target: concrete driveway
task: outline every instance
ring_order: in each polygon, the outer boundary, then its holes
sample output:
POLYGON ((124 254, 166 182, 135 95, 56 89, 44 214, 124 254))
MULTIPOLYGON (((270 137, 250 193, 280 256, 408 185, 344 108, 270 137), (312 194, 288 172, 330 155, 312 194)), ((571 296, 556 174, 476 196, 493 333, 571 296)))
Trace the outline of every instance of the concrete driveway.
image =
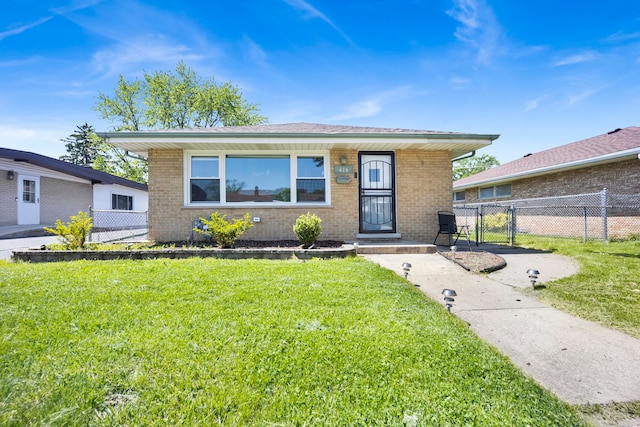
POLYGON ((0 259, 10 260, 13 249, 26 249, 30 247, 39 247, 42 245, 47 245, 53 243, 58 242, 58 238, 54 236, 48 236, 46 237, 30 237, 24 238, 4 239, 0 239, 0 259))

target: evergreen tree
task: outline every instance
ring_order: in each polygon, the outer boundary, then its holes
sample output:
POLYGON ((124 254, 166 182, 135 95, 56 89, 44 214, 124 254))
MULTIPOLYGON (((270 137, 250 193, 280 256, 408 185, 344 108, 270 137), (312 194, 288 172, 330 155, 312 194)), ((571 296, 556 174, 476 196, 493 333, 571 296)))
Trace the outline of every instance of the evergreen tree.
POLYGON ((68 154, 59 157, 60 159, 77 165, 92 165, 100 152, 102 140, 98 138, 92 126, 86 123, 76 127, 76 130, 66 138, 61 141, 66 143, 65 147, 68 154))

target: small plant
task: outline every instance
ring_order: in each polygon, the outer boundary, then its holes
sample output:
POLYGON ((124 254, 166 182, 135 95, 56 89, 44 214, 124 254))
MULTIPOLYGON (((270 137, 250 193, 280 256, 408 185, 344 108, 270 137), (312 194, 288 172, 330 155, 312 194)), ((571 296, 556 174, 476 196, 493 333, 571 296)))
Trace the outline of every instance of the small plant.
POLYGON ((293 227, 293 230, 300 242, 306 247, 307 247, 313 244, 321 233, 322 232, 321 219, 314 214, 307 213, 298 217, 293 227))
POLYGON ((193 228, 195 232, 206 235, 214 239, 220 248, 231 248, 239 237, 247 230, 253 226, 251 219, 250 214, 246 213, 243 218, 235 219, 231 222, 226 221, 226 215, 222 215, 218 212, 211 213, 211 219, 199 218, 204 225, 202 228, 193 228))
POLYGON ((92 218, 88 213, 80 211, 77 215, 70 216, 70 221, 65 224, 59 219, 56 220, 56 227, 54 228, 44 227, 44 230, 49 233, 59 236, 63 241, 67 249, 72 249, 72 250, 84 248, 86 241, 93 226, 92 218))

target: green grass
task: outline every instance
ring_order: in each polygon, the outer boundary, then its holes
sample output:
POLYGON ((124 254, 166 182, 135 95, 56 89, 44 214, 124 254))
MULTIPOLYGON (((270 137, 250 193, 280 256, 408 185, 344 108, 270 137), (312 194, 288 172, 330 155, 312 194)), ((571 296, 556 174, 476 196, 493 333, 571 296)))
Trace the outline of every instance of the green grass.
POLYGON ((0 425, 97 425, 221 425, 230 426, 393 425, 562 426, 583 425, 575 411, 521 373, 508 360, 476 337, 464 324, 397 275, 359 258, 317 261, 216 260, 210 259, 55 263, 51 264, 0 263, 0 425))
MULTIPOLYGON (((536 290, 536 295, 562 310, 622 331, 640 338, 640 241, 635 240, 611 242, 590 241, 586 243, 575 239, 552 239, 529 236, 518 236, 518 246, 541 249, 572 257, 580 263, 580 274, 549 283, 543 288, 536 290)), ((541 273, 545 274, 542 266, 541 273)))

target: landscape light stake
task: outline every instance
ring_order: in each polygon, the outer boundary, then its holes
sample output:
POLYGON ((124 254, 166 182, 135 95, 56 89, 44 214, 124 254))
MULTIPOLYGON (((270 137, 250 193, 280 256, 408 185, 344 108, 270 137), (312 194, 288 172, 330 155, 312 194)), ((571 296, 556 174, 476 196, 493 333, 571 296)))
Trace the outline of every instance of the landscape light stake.
POLYGON ((540 274, 538 270, 534 269, 528 269, 527 272, 529 279, 533 288, 535 289, 539 273, 540 274))
POLYGON ((448 311, 451 312, 452 305, 455 300, 453 297, 457 296, 457 294, 455 290, 451 289, 444 289, 443 288, 442 293, 444 296, 445 305, 448 311))
POLYGON ((407 279, 408 275, 409 272, 412 266, 410 263, 406 262, 405 261, 402 265, 402 267, 404 274, 404 278, 407 279))

